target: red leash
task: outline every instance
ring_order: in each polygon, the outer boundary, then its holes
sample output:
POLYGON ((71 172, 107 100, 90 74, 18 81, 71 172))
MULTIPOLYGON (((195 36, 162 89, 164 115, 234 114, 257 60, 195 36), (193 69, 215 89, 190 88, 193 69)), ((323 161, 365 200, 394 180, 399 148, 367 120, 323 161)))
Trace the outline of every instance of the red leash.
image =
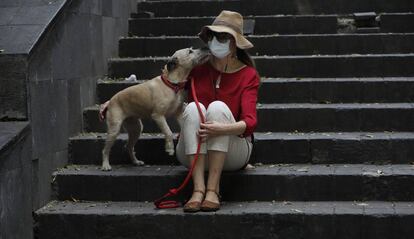
MULTIPOLYGON (((174 208, 180 207, 180 203, 176 201, 172 200, 164 200, 168 197, 177 195, 188 183, 192 175, 195 166, 198 159, 201 145, 201 139, 202 138, 198 137, 198 141, 197 150, 191 165, 191 167, 185 179, 181 185, 177 188, 173 188, 169 190, 170 191, 160 198, 154 201, 154 205, 159 209, 174 208)), ((192 78, 191 80, 191 91, 192 95, 197 107, 201 122, 203 123, 205 122, 205 118, 200 107, 198 99, 196 95, 194 84, 194 80, 192 78)))

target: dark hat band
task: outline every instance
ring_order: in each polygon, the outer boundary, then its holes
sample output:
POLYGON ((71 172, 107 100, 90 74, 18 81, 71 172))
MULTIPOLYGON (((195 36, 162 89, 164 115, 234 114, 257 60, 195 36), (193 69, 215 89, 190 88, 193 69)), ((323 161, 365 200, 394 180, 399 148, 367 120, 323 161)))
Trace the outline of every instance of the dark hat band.
POLYGON ((215 26, 226 26, 230 28, 236 32, 242 35, 243 35, 243 34, 240 28, 232 24, 225 21, 219 20, 215 20, 212 25, 215 26))

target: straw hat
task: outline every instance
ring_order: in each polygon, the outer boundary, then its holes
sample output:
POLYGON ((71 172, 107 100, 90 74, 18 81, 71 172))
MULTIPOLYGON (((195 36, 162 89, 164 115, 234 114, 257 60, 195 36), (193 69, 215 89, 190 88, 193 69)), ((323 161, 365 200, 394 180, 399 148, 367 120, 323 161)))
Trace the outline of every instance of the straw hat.
POLYGON ((239 13, 231 11, 223 10, 215 19, 212 25, 208 25, 203 27, 201 31, 198 35, 204 42, 208 42, 207 35, 208 30, 216 32, 223 32, 231 34, 234 38, 236 42, 237 47, 241 49, 245 49, 252 48, 254 45, 243 36, 243 17, 239 13))

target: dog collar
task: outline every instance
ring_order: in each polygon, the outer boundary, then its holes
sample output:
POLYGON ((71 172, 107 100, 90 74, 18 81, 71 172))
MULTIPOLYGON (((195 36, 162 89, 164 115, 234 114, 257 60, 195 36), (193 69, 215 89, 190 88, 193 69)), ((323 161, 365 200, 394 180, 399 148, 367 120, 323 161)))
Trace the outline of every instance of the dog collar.
POLYGON ((161 75, 161 78, 164 83, 176 93, 177 93, 181 90, 185 88, 185 86, 186 82, 177 83, 173 83, 170 81, 163 75, 161 75))

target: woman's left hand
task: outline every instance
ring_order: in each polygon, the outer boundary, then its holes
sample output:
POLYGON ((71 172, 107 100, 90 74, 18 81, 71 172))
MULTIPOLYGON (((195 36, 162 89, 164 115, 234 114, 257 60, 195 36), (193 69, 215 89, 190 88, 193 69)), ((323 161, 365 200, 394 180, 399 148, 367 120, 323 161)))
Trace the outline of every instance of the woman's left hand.
POLYGON ((208 121, 204 123, 200 123, 200 126, 199 135, 203 137, 212 136, 222 135, 228 133, 226 132, 228 124, 221 123, 214 121, 208 121))

